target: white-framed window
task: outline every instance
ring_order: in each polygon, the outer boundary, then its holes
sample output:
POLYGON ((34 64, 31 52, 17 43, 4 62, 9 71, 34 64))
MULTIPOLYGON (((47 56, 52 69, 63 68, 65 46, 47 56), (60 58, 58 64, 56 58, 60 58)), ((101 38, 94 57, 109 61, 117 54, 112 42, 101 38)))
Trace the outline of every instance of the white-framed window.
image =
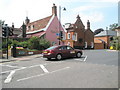
POLYGON ((75 35, 75 41, 77 41, 77 33, 73 34, 75 35))
POLYGON ((66 40, 66 34, 63 34, 63 40, 66 40))
POLYGON ((94 44, 95 43, 91 42, 91 48, 94 48, 94 44))
POLYGON ((87 42, 85 42, 85 48, 87 48, 87 42))
POLYGON ((68 33, 67 37, 69 38, 67 39, 70 39, 70 35, 72 34, 68 33))

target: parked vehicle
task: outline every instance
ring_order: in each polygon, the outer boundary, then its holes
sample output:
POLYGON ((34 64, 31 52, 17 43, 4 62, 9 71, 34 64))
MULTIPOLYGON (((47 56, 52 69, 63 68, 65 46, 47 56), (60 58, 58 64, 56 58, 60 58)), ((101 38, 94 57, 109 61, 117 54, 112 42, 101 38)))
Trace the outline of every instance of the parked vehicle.
POLYGON ((71 46, 64 45, 61 45, 57 46, 53 46, 43 51, 43 57, 48 59, 55 58, 58 60, 60 60, 64 58, 72 57, 76 57, 80 58, 82 56, 83 52, 81 50, 72 48, 71 46))

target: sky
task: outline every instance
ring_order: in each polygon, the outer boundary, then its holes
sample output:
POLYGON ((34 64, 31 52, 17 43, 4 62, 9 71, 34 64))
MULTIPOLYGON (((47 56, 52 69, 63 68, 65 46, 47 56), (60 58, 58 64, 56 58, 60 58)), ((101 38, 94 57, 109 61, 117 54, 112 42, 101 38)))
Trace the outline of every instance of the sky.
MULTIPOLYGON (((62 24, 69 23, 75 23, 77 15, 79 15, 82 21, 86 28, 87 20, 89 20, 91 24, 91 30, 94 31, 99 28, 107 29, 106 28, 107 26, 108 28, 110 24, 118 23, 118 1, 120 1, 120 0, 0 0, 0 20, 2 20, 6 22, 4 23, 9 25, 7 26, 11 26, 13 22, 16 28, 18 28, 23 24, 23 20, 24 22, 27 15, 31 22, 34 21, 41 19, 48 16, 52 15, 52 7, 54 2, 57 7, 58 11, 57 10, 59 16, 59 13, 59 6, 63 7, 62 8, 61 11, 61 20, 62 24), (65 6, 66 10, 67 11, 64 11, 62 10, 65 6)), ((59 17, 58 15, 58 19, 59 17)))

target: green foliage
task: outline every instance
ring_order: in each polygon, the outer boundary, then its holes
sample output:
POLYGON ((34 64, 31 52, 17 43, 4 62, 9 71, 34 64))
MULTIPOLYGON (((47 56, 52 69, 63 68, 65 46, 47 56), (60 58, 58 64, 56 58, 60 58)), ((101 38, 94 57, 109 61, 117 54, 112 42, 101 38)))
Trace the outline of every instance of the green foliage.
POLYGON ((116 50, 120 50, 120 37, 113 37, 113 39, 110 43, 110 46, 113 46, 113 49, 116 50))
POLYGON ((47 48, 50 47, 50 42, 44 39, 41 39, 39 43, 42 49, 42 50, 47 48))
MULTIPOLYGON (((31 50, 43 50, 49 47, 50 47, 50 42, 44 39, 40 39, 39 37, 33 37, 28 40, 28 39, 23 40, 21 39, 14 40, 16 39, 10 39, 8 40, 8 44, 9 46, 13 46, 15 43, 17 47, 21 47, 30 49, 31 50)), ((3 39, 2 44, 3 49, 4 49, 8 48, 5 46, 7 46, 6 39, 3 39)))
POLYGON ((19 42, 19 45, 23 47, 23 48, 27 48, 28 46, 28 42, 26 41, 22 41, 24 42, 19 42))
POLYGON ((29 39, 28 42, 28 48, 33 49, 39 49, 39 43, 40 39, 37 37, 33 37, 29 39))
POLYGON ((50 47, 50 42, 44 39, 41 39, 37 37, 33 37, 29 39, 28 42, 28 48, 31 49, 43 50, 49 47, 50 47))
POLYGON ((14 45, 14 44, 18 45, 19 42, 16 40, 12 40, 12 44, 10 45, 14 45))
POLYGON ((117 29, 118 25, 117 23, 113 23, 115 24, 111 24, 109 27, 109 30, 115 30, 116 27, 117 29))

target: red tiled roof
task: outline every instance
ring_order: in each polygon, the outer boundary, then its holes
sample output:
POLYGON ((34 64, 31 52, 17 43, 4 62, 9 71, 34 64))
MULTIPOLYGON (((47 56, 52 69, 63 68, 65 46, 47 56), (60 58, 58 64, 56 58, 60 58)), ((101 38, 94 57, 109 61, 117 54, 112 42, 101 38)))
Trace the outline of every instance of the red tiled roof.
POLYGON ((43 31, 42 32, 31 34, 27 35, 27 38, 30 38, 34 36, 36 37, 40 37, 46 33, 47 32, 43 31))
POLYGON ((52 15, 45 18, 32 22, 27 25, 28 26, 32 27, 30 26, 33 25, 34 25, 34 29, 32 30, 27 30, 27 33, 29 31, 33 31, 42 29, 46 27, 52 16, 52 15))

